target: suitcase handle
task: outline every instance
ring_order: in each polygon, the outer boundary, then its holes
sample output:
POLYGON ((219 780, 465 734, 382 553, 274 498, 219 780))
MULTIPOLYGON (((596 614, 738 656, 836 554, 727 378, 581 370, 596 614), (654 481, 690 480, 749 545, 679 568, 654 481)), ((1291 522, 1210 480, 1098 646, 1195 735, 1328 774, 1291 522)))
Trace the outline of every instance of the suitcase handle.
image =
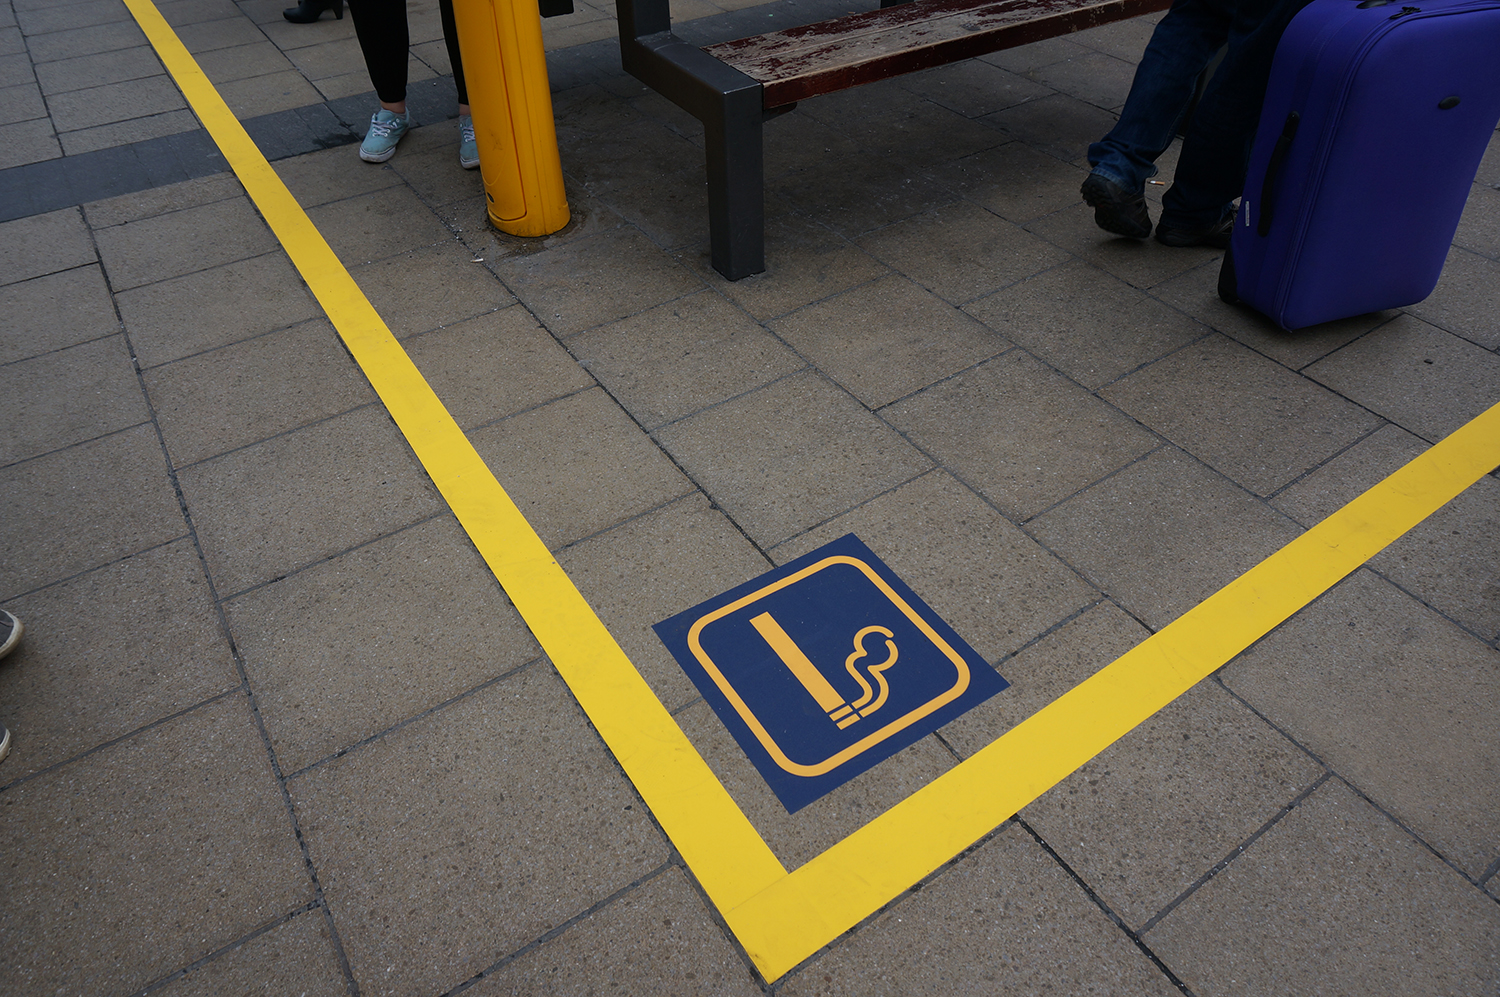
POLYGON ((1269 234, 1274 212, 1276 180, 1300 124, 1299 112, 1293 111, 1288 114, 1282 133, 1278 139, 1271 155, 1264 177, 1260 200, 1259 220, 1257 228, 1258 234, 1263 237, 1269 234))

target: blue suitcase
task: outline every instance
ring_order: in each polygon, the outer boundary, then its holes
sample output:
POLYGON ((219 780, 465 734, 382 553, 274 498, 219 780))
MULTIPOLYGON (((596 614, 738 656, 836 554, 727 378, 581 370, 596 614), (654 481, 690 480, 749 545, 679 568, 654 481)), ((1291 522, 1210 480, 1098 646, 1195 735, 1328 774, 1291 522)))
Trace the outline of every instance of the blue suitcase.
POLYGON ((1278 45, 1230 247, 1221 270, 1219 292, 1226 302, 1242 301, 1289 329, 1419 302, 1435 287, 1482 156, 1500 118, 1500 0, 1415 0, 1405 7, 1387 0, 1314 0, 1293 18, 1278 45))

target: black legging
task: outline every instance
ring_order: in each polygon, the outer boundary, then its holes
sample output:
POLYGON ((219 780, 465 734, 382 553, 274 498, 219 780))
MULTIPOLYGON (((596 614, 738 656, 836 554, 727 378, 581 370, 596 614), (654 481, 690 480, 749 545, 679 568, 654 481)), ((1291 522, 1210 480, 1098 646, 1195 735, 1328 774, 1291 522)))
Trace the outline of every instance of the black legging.
MULTIPOLYGON (((380 101, 384 103, 397 103, 406 100, 409 36, 405 0, 347 0, 370 77, 380 101)), ((444 39, 452 67, 459 104, 468 103, 459 50, 452 0, 438 0, 444 39)))

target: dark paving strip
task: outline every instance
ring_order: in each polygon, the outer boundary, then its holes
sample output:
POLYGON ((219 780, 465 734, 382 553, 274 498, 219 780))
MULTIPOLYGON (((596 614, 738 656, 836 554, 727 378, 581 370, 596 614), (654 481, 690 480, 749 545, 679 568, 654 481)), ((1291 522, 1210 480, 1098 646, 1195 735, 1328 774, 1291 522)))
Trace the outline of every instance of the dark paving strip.
MULTIPOLYGON (((197 130, 0 170, 0 223, 111 197, 142 191, 226 171, 229 167, 207 133, 197 130)), ((245 119, 244 127, 268 159, 274 161, 360 141, 365 124, 377 103, 373 90, 366 94, 245 119)), ((410 85, 407 103, 417 122, 432 123, 456 117, 456 94, 450 77, 410 85)))

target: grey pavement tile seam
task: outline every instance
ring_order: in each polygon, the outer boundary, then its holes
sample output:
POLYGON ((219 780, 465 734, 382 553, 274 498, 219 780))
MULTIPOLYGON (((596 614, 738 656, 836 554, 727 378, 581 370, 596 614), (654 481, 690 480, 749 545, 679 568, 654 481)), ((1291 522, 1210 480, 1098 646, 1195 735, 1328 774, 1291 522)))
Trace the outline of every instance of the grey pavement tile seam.
MULTIPOLYGON (((444 993, 439 997, 454 997, 551 941, 566 934, 569 930, 638 890, 652 881, 676 868, 686 868, 674 851, 672 859, 569 918, 514 951, 509 953, 444 993)), ((717 916, 717 910, 710 904, 707 908, 717 916)), ((697 890, 697 882, 689 875, 689 880, 697 890)), ((743 951, 736 945, 735 950, 743 957, 743 951)))
POLYGON ((146 997, 151 993, 237 950, 284 925, 296 917, 325 908, 316 901, 310 901, 270 921, 247 934, 158 979, 152 981, 140 989, 131 993, 127 997, 146 997))
POLYGON ((356 551, 363 549, 452 514, 449 510, 444 509, 382 534, 306 563, 297 565, 276 576, 219 597, 218 601, 225 604, 294 577, 356 551))
POLYGON ((45 583, 29 590, 18 592, 13 596, 7 596, 5 601, 9 602, 27 597, 56 586, 63 585, 81 578, 93 572, 119 564, 141 555, 168 547, 183 540, 192 538, 190 531, 181 534, 110 560, 95 564, 74 573, 49 580, 45 583))
MULTIPOLYGON (((172 465, 175 472, 199 467, 277 439, 283 438, 299 431, 350 415, 352 413, 375 408, 385 411, 383 404, 378 400, 359 404, 339 412, 313 419, 270 435, 197 460, 172 465)), ((158 370, 167 365, 163 364, 150 369, 158 370)), ((250 339, 262 338, 257 336, 250 339)))
POLYGON ((1442 608, 1423 596, 1421 592, 1410 586, 1404 585, 1390 573, 1384 572, 1368 561, 1363 567, 1367 570, 1409 597, 1422 606, 1483 644, 1494 647, 1500 647, 1500 637, 1491 638, 1481 631, 1475 629, 1473 625, 1456 618, 1442 608))
MULTIPOLYGON (((61 353, 76 346, 82 346, 108 339, 119 334, 119 330, 117 329, 100 335, 43 351, 0 363, 0 370, 15 365, 50 355, 61 353)), ((59 273, 64 273, 68 271, 59 271, 45 276, 55 276, 59 273)), ((95 264, 88 264, 83 267, 73 269, 87 269, 95 264)))
MULTIPOLYGON (((70 441, 65 445, 41 452, 30 454, 20 459, 4 464, 0 464, 0 469, 12 468, 64 452, 73 448, 95 442, 148 425, 154 426, 154 420, 149 419, 118 427, 92 437, 70 441)), ((17 363, 28 362, 24 360, 17 363)))
MULTIPOLYGON (((1494 870, 1500 869, 1500 858, 1496 859, 1485 874, 1475 876, 1465 872, 1461 866, 1427 840, 1367 793, 1357 784, 1296 738, 1292 732, 1279 725, 1223 682, 1221 672, 1216 672, 1212 680, 1231 696, 1323 769, 1326 774, 1274 819, 1278 821, 1295 806, 1330 778, 1336 779, 1378 813, 1467 882, 1483 892, 1486 879, 1494 874, 1494 870)), ((1186 899, 1189 893, 1195 891, 1212 877, 1208 875, 1171 904, 1174 908, 1186 899)), ((1252 838, 1212 871, 1215 876, 1236 855, 1250 846, 1252 838)), ((1164 909, 1143 932, 1169 914, 1171 909, 1164 909)), ((1269 823, 1255 838, 1269 829, 1269 823)))
MULTIPOLYGON (((138 357, 133 356, 142 372, 157 371, 181 361, 201 358, 229 347, 240 345, 271 336, 314 320, 299 319, 284 325, 254 333, 239 339, 230 340, 199 350, 153 364, 141 364, 138 357)), ((279 248, 261 255, 234 262, 240 264, 252 262, 282 255, 283 251, 279 248)), ((155 287, 156 285, 182 279, 182 277, 166 279, 131 289, 133 291, 155 287)))
POLYGON ((284 775, 284 781, 300 778, 334 761, 374 743, 401 729, 441 712, 478 694, 499 683, 522 674, 531 669, 542 665, 547 659, 543 656, 538 656, 492 677, 441 702, 377 731, 326 756, 284 775))
MULTIPOLYGON (((144 378, 128 330, 122 333, 129 348, 137 386, 146 405, 170 483, 206 584, 218 628, 225 637, 239 682, 238 686, 176 714, 184 715, 212 703, 239 695, 246 697, 255 727, 277 785, 286 819, 293 830, 305 869, 318 905, 324 908, 329 934, 346 982, 353 988, 354 978, 336 926, 326 914, 327 905, 307 841, 301 829, 287 784, 248 675, 242 654, 236 643, 225 611, 224 604, 208 566, 201 541, 184 497, 177 469, 173 466, 157 417, 156 411, 145 388, 144 378)), ((105 281, 113 304, 114 290, 106 275, 105 281)), ((97 253, 98 249, 92 227, 88 233, 97 253)), ((163 718, 148 727, 164 724, 171 718, 163 718)), ((116 317, 120 312, 115 304, 116 317)))
POLYGON ((1382 422, 1370 430, 1360 435, 1323 460, 1300 474, 1265 497, 1268 502, 1274 502, 1287 491, 1293 488, 1352 450, 1387 426, 1394 425, 1382 419, 1382 422))
POLYGON ((1161 958, 1157 956, 1143 937, 1146 929, 1133 930, 1120 916, 1024 818, 1017 814, 1008 821, 1023 829, 1065 873, 1084 894, 1145 957, 1162 973, 1174 988, 1191 997, 1191 992, 1181 980, 1161 958))
POLYGON ((1140 934, 1144 935, 1170 914, 1179 906, 1253 846, 1257 841, 1279 823, 1331 778, 1336 778, 1335 774, 1326 769, 1319 775, 1293 799, 1284 805, 1258 829, 1237 845, 1222 859, 1202 875, 1180 894, 1145 922, 1140 929, 1140 934))
POLYGON ((1137 933, 1131 930, 1085 880, 1019 815, 1014 815, 1001 823, 946 862, 819 949, 766 989, 768 993, 777 994, 800 975, 812 971, 823 958, 860 935, 863 930, 895 911, 929 886, 949 875, 961 875, 965 861, 1013 826, 1019 828, 1030 837, 1068 878, 1111 922, 1117 930, 1161 972, 1174 988, 1191 997, 1191 993, 1166 964, 1157 956, 1137 933))
MULTIPOLYGON (((797 354, 804 362, 805 366, 792 370, 738 393, 653 427, 648 433, 654 440, 658 434, 692 418, 725 406, 765 388, 812 370, 816 371, 820 377, 840 390, 845 390, 813 364, 797 354)), ((793 349, 778 338, 789 349, 793 349)), ((620 399, 615 399, 618 404, 620 399)))
MULTIPOLYGON (((1049 637, 1101 606, 1107 603, 1129 616, 1144 628, 1145 624, 1131 614, 1108 596, 1103 596, 1082 606, 1051 625, 1014 650, 1006 652, 990 663, 997 670, 1001 670, 1006 663, 1039 644, 1049 637)), ((960 762, 966 759, 959 749, 944 736, 943 731, 939 730, 934 735, 960 762)))
POLYGON ((231 697, 245 694, 244 686, 235 686, 109 739, 69 757, 61 759, 42 768, 5 783, 0 783, 0 792, 8 792, 28 782, 44 777, 98 753, 180 719, 194 712, 231 697))
MULTIPOLYGON (((1300 531, 1302 527, 1289 516, 1271 504, 1269 499, 1256 495, 1222 473, 1170 441, 1163 441, 1159 446, 1093 481, 1066 497, 1017 524, 1036 542, 1081 576, 1097 587, 1101 584, 1091 579, 1087 572, 1071 564, 1067 559, 1047 545, 1044 539, 1027 529, 1028 525, 1045 514, 1088 492, 1166 449, 1173 449, 1221 480, 1234 490, 1243 494, 1264 507, 1278 518, 1294 526, 1300 531)), ((1143 622, 1143 626, 1155 632, 1153 628, 1143 622)))
MULTIPOLYGON (((544 408, 557 402, 572 398, 596 390, 603 390, 619 406, 619 399, 610 394, 607 389, 596 381, 594 383, 550 397, 518 410, 466 427, 465 434, 470 435, 487 428, 501 424, 544 408)), ((405 342, 411 342, 432 333, 443 331, 440 327, 408 338, 405 342)), ((557 340, 566 351, 566 345, 557 340)), ((572 541, 569 545, 575 543, 581 541, 572 541)))

